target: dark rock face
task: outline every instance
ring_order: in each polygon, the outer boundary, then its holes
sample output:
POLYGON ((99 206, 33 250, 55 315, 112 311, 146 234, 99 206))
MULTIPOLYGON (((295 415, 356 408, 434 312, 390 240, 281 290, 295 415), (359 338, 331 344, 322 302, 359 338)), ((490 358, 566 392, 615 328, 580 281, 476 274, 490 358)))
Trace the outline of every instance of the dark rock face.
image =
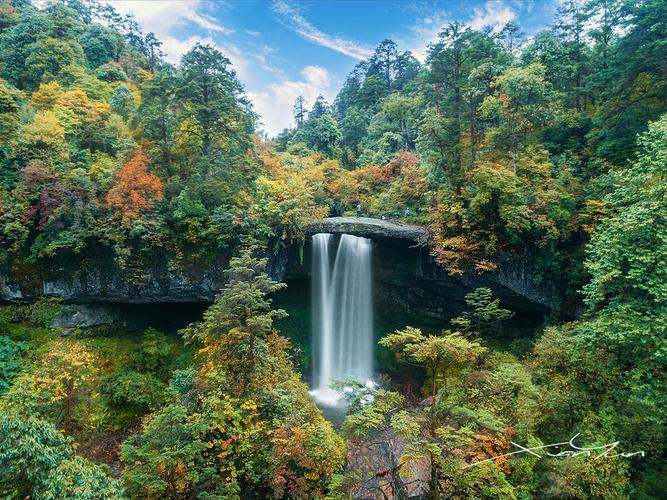
POLYGON ((29 277, 4 275, 0 277, 0 300, 9 301, 29 301, 41 296, 61 298, 69 302, 90 303, 128 303, 132 304, 153 303, 211 302, 224 282, 223 271, 225 264, 219 264, 208 267, 194 266, 174 270, 159 266, 142 270, 141 275, 114 268, 94 268, 90 270, 77 272, 76 276, 61 276, 29 277))
MULTIPOLYGON (((542 316, 558 306, 556 279, 552 276, 539 277, 536 271, 526 259, 507 255, 498 261, 498 270, 481 274, 469 272, 459 276, 451 276, 433 262, 429 254, 428 247, 418 245, 409 240, 390 238, 375 238, 373 262, 375 301, 379 313, 386 311, 401 311, 411 316, 420 318, 425 322, 440 322, 460 313, 465 306, 465 295, 479 287, 491 288, 495 296, 501 299, 502 306, 520 312, 542 316)), ((288 261, 286 278, 301 278, 310 274, 310 244, 307 240, 303 253, 303 262, 293 250, 288 261)))
POLYGON ((498 265, 498 270, 481 274, 467 272, 459 276, 450 275, 433 263, 428 254, 428 249, 414 250, 419 255, 412 255, 408 258, 399 258, 398 254, 391 254, 391 248, 378 248, 378 258, 386 257, 388 262, 393 262, 390 266, 381 265, 378 274, 378 291, 383 301, 392 303, 397 307, 403 306, 412 314, 435 320, 445 319, 459 313, 464 307, 465 295, 477 288, 484 287, 490 288, 503 306, 515 311, 541 315, 557 307, 557 291, 554 279, 544 278, 539 282, 534 268, 525 260, 518 257, 503 256, 498 265))
MULTIPOLYGON (((405 312, 428 321, 441 321, 459 313, 464 308, 464 295, 479 287, 489 287, 501 301, 503 306, 516 311, 534 314, 543 314, 558 307, 557 282, 555 276, 540 276, 528 260, 517 256, 505 255, 499 259, 497 271, 478 274, 471 272, 458 276, 449 275, 431 260, 426 242, 428 237, 426 229, 420 226, 365 218, 338 217, 316 221, 303 228, 308 236, 322 231, 337 234, 347 233, 372 238, 374 243, 374 286, 378 308, 405 312)), ((214 264, 200 265, 171 269, 165 264, 156 264, 133 272, 110 268, 95 268, 85 272, 81 269, 73 278, 63 275, 54 277, 16 276, 0 273, 0 301, 30 301, 40 296, 57 297, 72 303, 127 303, 131 304, 211 302, 224 283, 224 271, 228 262, 222 258, 214 264)), ((295 244, 268 256, 268 271, 273 279, 307 278, 310 274, 310 237, 303 245, 295 244)))

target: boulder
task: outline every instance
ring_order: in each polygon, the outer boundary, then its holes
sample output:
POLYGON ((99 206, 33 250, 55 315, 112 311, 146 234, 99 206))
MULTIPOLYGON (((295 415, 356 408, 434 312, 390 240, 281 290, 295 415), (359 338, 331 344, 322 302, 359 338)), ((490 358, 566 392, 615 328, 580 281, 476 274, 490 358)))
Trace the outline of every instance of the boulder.
POLYGON ((118 318, 116 311, 112 307, 102 304, 69 304, 62 306, 62 311, 52 320, 48 324, 48 328, 62 328, 66 329, 77 328, 87 328, 101 325, 114 323, 118 318))

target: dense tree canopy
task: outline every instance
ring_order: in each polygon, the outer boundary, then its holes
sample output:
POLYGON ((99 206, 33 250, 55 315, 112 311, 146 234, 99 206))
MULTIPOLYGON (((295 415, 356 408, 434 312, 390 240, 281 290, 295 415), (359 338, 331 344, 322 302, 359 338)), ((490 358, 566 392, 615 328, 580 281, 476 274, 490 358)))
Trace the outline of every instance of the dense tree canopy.
POLYGON ((172 336, 152 328, 120 333, 125 324, 88 331, 49 328, 63 305, 50 299, 0 308, 0 494, 9 498, 379 498, 664 498, 667 308, 667 3, 663 0, 569 0, 560 2, 551 27, 526 39, 517 23, 479 29, 457 22, 445 24, 421 61, 388 38, 366 59, 357 63, 331 104, 321 96, 309 103, 302 95, 286 113, 295 123, 271 140, 256 133, 257 117, 229 58, 214 46, 196 43, 175 66, 164 61, 160 40, 108 4, 87 0, 61 0, 34 7, 29 0, 0 1, 0 274, 28 282, 44 276, 77 276, 85 270, 113 268, 127 273, 129 285, 146 284, 146 270, 157 263, 172 271, 186 265, 226 267, 226 283, 201 319, 172 336), (509 256, 535 265, 534 284, 558 275, 559 304, 539 327, 520 338, 512 332, 522 320, 483 287, 465 296, 465 309, 442 328, 401 325, 378 333, 382 363, 378 386, 345 379, 336 385, 348 402, 345 421, 336 430, 310 398, 295 361, 304 354, 276 329, 286 313, 271 302, 284 286, 268 276, 267 261, 284 255, 285 246, 303 250, 304 223, 330 215, 353 214, 358 205, 367 216, 406 220, 428 227, 430 258, 451 276, 493 271, 509 256), (510 454, 518 444, 536 447, 574 437, 594 447, 618 441, 621 450, 646 453, 597 461, 581 456, 559 461, 510 454))

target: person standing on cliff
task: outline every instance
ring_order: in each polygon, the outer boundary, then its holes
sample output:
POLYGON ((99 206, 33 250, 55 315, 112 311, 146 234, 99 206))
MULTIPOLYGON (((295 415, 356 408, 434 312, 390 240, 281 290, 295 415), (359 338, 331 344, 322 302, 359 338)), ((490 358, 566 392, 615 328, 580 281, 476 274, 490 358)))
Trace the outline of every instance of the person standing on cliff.
POLYGON ((356 207, 356 216, 357 218, 361 217, 361 213, 362 209, 360 204, 359 203, 356 207))
POLYGON ((406 207, 405 212, 405 217, 409 217, 411 214, 409 207, 406 207))

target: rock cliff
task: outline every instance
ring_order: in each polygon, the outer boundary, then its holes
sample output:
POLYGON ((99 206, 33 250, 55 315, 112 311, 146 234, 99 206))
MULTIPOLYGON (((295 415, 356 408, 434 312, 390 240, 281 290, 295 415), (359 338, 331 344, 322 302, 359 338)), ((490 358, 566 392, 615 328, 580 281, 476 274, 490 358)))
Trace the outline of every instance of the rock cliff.
MULTIPOLYGON (((455 314, 463 308, 464 295, 477 287, 490 287, 506 307, 516 310, 542 314, 558 307, 557 282, 555 277, 539 273, 527 258, 505 255, 498 259, 496 271, 479 274, 469 272, 459 276, 451 276, 432 262, 427 245, 428 233, 424 227, 392 221, 364 218, 337 217, 315 221, 303 227, 306 236, 321 232, 340 234, 346 233, 371 238, 374 242, 374 275, 377 303, 403 309, 427 319, 439 320, 455 314)), ((0 301, 29 301, 41 296, 61 298, 71 303, 163 303, 210 302, 223 284, 227 261, 222 258, 214 264, 195 264, 175 269, 171 268, 164 262, 132 271, 119 269, 109 266, 77 271, 73 274, 51 272, 48 276, 24 276, 5 272, 0 275, 0 301)), ((310 238, 302 245, 293 245, 269 256, 269 272, 275 280, 306 278, 310 273, 310 238)))

